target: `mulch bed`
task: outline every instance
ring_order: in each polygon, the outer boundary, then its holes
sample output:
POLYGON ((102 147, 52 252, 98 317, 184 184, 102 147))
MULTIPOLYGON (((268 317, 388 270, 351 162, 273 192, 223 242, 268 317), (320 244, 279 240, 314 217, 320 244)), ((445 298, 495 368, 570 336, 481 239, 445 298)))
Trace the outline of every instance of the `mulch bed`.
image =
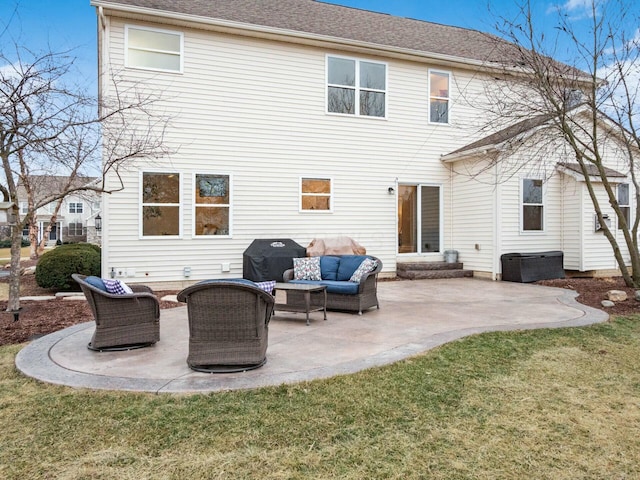
MULTIPOLYGON (((37 337, 80 323, 92 320, 92 315, 85 301, 64 300, 59 298, 54 300, 38 301, 22 301, 18 321, 14 321, 14 315, 7 311, 7 301, 0 301, 0 345, 23 343, 37 337)), ((577 300, 586 305, 602 309, 601 302, 606 299, 606 292, 610 290, 622 290, 627 292, 628 300, 616 303, 614 307, 605 309, 611 315, 621 315, 640 314, 640 303, 634 299, 635 289, 626 287, 621 277, 613 278, 570 278, 559 280, 547 280, 536 282, 537 284, 574 290, 579 293, 577 300)), ((26 275, 21 278, 21 296, 35 296, 54 295, 54 292, 39 287, 36 283, 34 275, 26 275)), ((172 308, 183 305, 175 302, 161 301, 161 308, 172 308)), ((171 294, 176 294, 178 291, 155 291, 159 298, 171 294)), ((36 262, 29 261, 21 263, 24 268, 36 262)), ((9 278, 1 278, 0 283, 7 283, 9 278)))

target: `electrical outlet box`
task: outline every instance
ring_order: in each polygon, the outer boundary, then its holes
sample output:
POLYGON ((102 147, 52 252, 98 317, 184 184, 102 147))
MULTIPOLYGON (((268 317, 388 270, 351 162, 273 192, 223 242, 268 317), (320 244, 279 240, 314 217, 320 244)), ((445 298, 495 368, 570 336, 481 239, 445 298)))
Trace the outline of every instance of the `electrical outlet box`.
POLYGON ((134 277, 136 276, 136 272, 135 268, 127 268, 126 271, 126 276, 129 277, 134 277))
POLYGON ((223 262, 221 267, 221 271, 224 272, 230 272, 230 262, 223 262))

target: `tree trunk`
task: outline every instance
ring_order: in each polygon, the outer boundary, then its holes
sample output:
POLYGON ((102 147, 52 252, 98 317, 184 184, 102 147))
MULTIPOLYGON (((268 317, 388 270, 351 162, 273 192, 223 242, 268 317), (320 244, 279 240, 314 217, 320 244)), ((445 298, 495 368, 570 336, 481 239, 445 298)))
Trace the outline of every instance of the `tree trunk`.
POLYGON ((39 257, 38 244, 38 239, 37 241, 38 233, 38 226, 32 221, 29 226, 29 230, 30 252, 30 258, 35 260, 39 257))
POLYGON ((20 277, 21 273, 20 264, 21 255, 22 233, 20 229, 16 226, 11 226, 11 262, 9 288, 9 296, 8 300, 7 311, 12 312, 18 312, 20 305, 20 277))

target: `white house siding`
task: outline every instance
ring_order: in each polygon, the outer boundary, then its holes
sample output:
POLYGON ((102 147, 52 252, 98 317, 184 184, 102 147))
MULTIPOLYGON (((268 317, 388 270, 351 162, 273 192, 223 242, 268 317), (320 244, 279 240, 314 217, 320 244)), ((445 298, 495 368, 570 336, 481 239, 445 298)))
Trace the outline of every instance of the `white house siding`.
MULTIPOLYGON (((254 238, 291 238, 305 246, 315 237, 350 236, 366 247, 368 252, 381 258, 387 274, 395 272, 396 250, 396 198, 386 191, 397 182, 443 185, 445 204, 448 198, 448 169, 439 161, 440 155, 474 140, 468 128, 474 118, 470 98, 482 90, 478 80, 466 72, 455 72, 452 84, 452 126, 428 124, 428 65, 329 50, 162 25, 184 33, 184 74, 157 73, 123 68, 124 21, 112 18, 109 24, 110 43, 109 69, 122 73, 126 82, 141 82, 144 89, 164 96, 159 110, 171 117, 166 143, 178 151, 169 158, 135 165, 123 174, 125 190, 106 196, 103 274, 108 274, 112 268, 129 272, 131 282, 184 281, 183 267, 191 266, 191 280, 225 276, 236 277, 242 275, 242 253, 254 238), (327 53, 387 62, 387 120, 325 114, 325 66, 327 53), (182 174, 182 238, 139 239, 139 171, 171 170, 182 174), (218 173, 232 175, 232 238, 192 238, 192 176, 197 173, 218 173), (301 176, 331 178, 333 182, 333 213, 299 213, 299 182, 301 176), (230 262, 232 271, 223 274, 222 263, 230 262)), ((450 221, 448 205, 444 205, 445 225, 450 221)))
POLYGON ((489 160, 482 158, 475 160, 462 161, 451 165, 452 171, 452 180, 451 195, 452 213, 450 225, 451 240, 447 247, 459 251, 459 261, 463 262, 465 269, 491 274, 495 269, 494 260, 495 236, 497 232, 497 221, 501 207, 497 204, 496 199, 501 187, 496 184, 495 169, 489 165, 489 160))

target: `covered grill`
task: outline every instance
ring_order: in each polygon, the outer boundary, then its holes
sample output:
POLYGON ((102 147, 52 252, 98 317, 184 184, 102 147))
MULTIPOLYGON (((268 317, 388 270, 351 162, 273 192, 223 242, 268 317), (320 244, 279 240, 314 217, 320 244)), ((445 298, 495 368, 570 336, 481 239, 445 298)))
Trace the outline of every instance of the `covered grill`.
POLYGON ((306 257, 306 248, 302 246, 290 239, 255 239, 243 253, 243 278, 254 281, 266 281, 275 280, 280 282, 283 281, 283 274, 285 270, 293 268, 293 258, 306 257))

